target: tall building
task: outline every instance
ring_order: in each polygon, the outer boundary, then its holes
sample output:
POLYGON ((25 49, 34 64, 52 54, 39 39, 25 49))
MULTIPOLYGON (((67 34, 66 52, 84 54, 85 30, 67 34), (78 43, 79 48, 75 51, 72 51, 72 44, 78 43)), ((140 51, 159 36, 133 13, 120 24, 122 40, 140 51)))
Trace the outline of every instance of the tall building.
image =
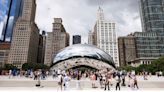
POLYGON ((15 26, 14 27, 13 35, 12 38, 11 47, 9 55, 8 63, 12 64, 17 67, 20 68, 21 68, 24 63, 28 63, 30 62, 34 63, 37 62, 38 45, 39 43, 39 30, 37 26, 34 21, 35 20, 36 4, 36 0, 22 0, 23 2, 23 8, 21 16, 18 19, 15 26))
POLYGON ((135 37, 133 35, 129 35, 126 37, 119 37, 118 40, 118 44, 119 58, 119 63, 121 67, 124 66, 131 64, 133 64, 132 61, 134 61, 136 58, 136 50, 135 37))
POLYGON ((53 38, 53 33, 51 32, 47 32, 47 37, 46 42, 45 53, 44 64, 49 65, 51 65, 53 58, 52 53, 53 55, 52 51, 53 53, 52 49, 53 45, 52 47, 53 42, 52 44, 53 38))
POLYGON ((7 42, 0 42, 0 68, 4 67, 4 66, 7 62, 9 53, 10 51, 10 47, 11 43, 7 42))
POLYGON ((10 42, 12 37, 13 29, 16 22, 16 21, 21 14, 22 10, 22 1, 24 0, 0 0, 0 7, 1 5, 0 10, 0 17, 1 15, 0 20, 0 25, 2 25, 2 29, 0 29, 0 32, 2 32, 2 34, 0 34, 1 35, 1 39, 2 41, 6 41, 10 42))
POLYGON ((143 32, 151 32, 151 31, 155 32, 160 31, 158 32, 164 31, 164 0, 140 0, 140 11, 142 24, 143 32))
POLYGON ((48 35, 46 40, 46 44, 45 57, 44 64, 48 65, 49 67, 52 63, 53 59, 60 50, 68 46, 69 46, 69 35, 66 31, 62 23, 62 19, 60 18, 54 18, 53 28, 53 32, 48 32, 48 35))
MULTIPOLYGON (((131 65, 136 66, 137 66, 141 64, 150 64, 156 59, 161 58, 159 57, 164 56, 164 0, 140 0, 140 11, 142 26, 142 31, 144 32, 135 32, 133 35, 135 39, 136 57, 136 59, 128 63, 131 65)), ((127 45, 126 43, 125 45, 127 45)), ((126 59, 126 56, 125 57, 126 59)))
POLYGON ((112 56, 114 61, 117 67, 118 65, 119 67, 118 56, 117 38, 116 31, 116 23, 112 21, 109 21, 104 18, 104 14, 102 9, 99 7, 97 15, 97 20, 95 25, 94 28, 93 36, 95 40, 95 45, 106 52, 107 53, 112 56))
POLYGON ((46 44, 46 38, 47 40, 46 36, 46 32, 44 31, 42 31, 43 42, 42 53, 42 59, 41 63, 45 64, 44 63, 45 54, 46 44))
POLYGON ((81 44, 81 36, 79 35, 73 35, 73 44, 81 44))
POLYGON ((88 44, 93 45, 93 35, 92 31, 89 31, 88 36, 88 44))
POLYGON ((151 64, 153 60, 160 58, 158 57, 164 56, 164 52, 163 50, 164 46, 160 43, 163 43, 164 42, 164 38, 163 40, 162 38, 157 35, 159 35, 158 32, 136 32, 132 34, 131 37, 127 36, 128 37, 119 37, 118 42, 119 40, 119 45, 118 43, 119 49, 119 56, 120 62, 122 65, 123 66, 127 65, 138 66, 142 64, 151 64), (131 43, 128 43, 124 41, 127 39, 131 40, 131 43), (130 47, 131 45, 131 49, 130 51, 130 47), (123 42, 120 41, 123 40, 123 42), (130 55, 130 59, 129 57, 130 55), (125 63, 127 64, 124 64, 125 63))
POLYGON ((37 63, 42 63, 43 64, 44 63, 45 49, 46 38, 46 34, 45 31, 42 31, 42 34, 39 35, 39 39, 38 52, 37 63))

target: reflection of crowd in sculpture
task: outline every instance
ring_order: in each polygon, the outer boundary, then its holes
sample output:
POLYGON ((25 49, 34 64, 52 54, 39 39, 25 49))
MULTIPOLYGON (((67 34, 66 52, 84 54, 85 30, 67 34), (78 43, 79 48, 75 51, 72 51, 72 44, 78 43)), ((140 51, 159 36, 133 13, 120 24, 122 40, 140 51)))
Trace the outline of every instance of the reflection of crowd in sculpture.
POLYGON ((84 65, 92 67, 98 69, 111 68, 113 67, 108 64, 102 61, 97 60, 93 59, 85 58, 74 58, 72 59, 67 60, 60 62, 59 62, 55 65, 54 66, 55 71, 57 69, 62 69, 66 70, 77 66, 84 65))

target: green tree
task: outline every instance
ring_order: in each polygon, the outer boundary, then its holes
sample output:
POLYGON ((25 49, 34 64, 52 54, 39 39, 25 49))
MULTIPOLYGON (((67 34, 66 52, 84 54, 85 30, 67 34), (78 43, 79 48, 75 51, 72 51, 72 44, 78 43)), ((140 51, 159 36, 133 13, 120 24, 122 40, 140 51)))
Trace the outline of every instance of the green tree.
POLYGON ((19 69, 17 67, 11 64, 5 64, 3 70, 7 70, 14 69, 19 69))
POLYGON ((40 69, 49 69, 49 67, 47 65, 35 63, 24 63, 22 66, 23 71, 24 70, 33 69, 33 70, 40 69))

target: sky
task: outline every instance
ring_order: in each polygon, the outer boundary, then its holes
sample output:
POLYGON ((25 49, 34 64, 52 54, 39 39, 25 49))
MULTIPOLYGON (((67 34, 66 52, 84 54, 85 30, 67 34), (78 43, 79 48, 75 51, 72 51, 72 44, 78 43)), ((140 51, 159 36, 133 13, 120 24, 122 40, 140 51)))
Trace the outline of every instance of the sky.
POLYGON ((105 17, 107 20, 111 20, 116 22, 116 31, 118 35, 118 37, 121 36, 126 36, 126 35, 136 31, 142 31, 141 28, 138 0, 36 0, 37 2, 36 16, 35 21, 38 26, 40 30, 44 30, 48 32, 52 32, 52 23, 54 22, 54 18, 62 18, 64 27, 65 27, 66 31, 70 34, 71 38, 69 39, 72 39, 72 35, 81 35, 82 37, 82 43, 87 43, 88 41, 88 34, 89 30, 93 30, 93 28, 95 24, 97 16, 97 11, 99 6, 103 9, 105 17))
POLYGON ((7 0, 0 0, 0 39, 1 37, 2 31, 4 24, 3 24, 6 18, 5 16, 6 14, 6 12, 5 12, 7 8, 8 2, 7 0))
POLYGON ((44 31, 51 32, 52 30, 52 24, 54 21, 53 17, 54 18, 58 17, 63 19, 63 24, 67 32, 70 33, 70 36, 75 35, 81 35, 82 37, 82 43, 87 43, 88 41, 88 34, 89 30, 93 30, 93 28, 95 24, 97 16, 97 11, 99 6, 103 9, 105 17, 107 20, 111 20, 116 22, 116 26, 118 37, 121 36, 125 36, 135 31, 142 31, 141 28, 141 22, 140 18, 139 9, 138 0, 37 0, 37 4, 36 21, 37 24, 41 30, 46 30, 44 31))

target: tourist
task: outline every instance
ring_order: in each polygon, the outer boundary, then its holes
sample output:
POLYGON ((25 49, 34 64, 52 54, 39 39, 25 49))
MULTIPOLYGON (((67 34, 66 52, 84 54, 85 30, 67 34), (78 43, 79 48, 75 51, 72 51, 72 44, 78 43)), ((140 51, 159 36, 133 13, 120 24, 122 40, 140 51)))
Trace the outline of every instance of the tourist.
POLYGON ((56 71, 54 70, 53 69, 52 74, 53 80, 56 76, 56 71))
POLYGON ((10 68, 9 73, 9 80, 11 78, 12 74, 12 70, 10 68))
POLYGON ((38 76, 37 75, 37 71, 34 71, 34 80, 37 80, 38 76))
POLYGON ((69 78, 68 74, 65 74, 63 79, 64 83, 64 90, 66 90, 64 91, 69 90, 69 86, 70 76, 69 78))
POLYGON ((34 75, 32 70, 30 73, 30 78, 33 78, 34 75))
POLYGON ((58 76, 58 88, 62 89, 61 90, 62 92, 63 82, 63 77, 60 73, 58 76))
POLYGON ((59 68, 57 71, 58 76, 59 75, 61 74, 61 70, 59 68))
POLYGON ((145 80, 147 80, 147 72, 143 72, 144 81, 145 80))
POLYGON ((139 89, 137 79, 135 75, 134 78, 134 89, 136 85, 137 89, 139 89))
POLYGON ((101 73, 100 72, 99 79, 100 83, 100 87, 103 88, 103 77, 101 73))
POLYGON ((93 88, 97 87, 95 85, 96 77, 94 73, 92 73, 90 77, 92 82, 92 88, 93 88))
POLYGON ((125 73, 122 73, 121 77, 122 79, 122 86, 126 86, 125 83, 125 73))
POLYGON ((77 89, 81 89, 80 78, 81 80, 81 74, 79 72, 77 75, 77 84, 76 85, 77 89))
POLYGON ((45 76, 48 77, 49 76, 49 72, 48 69, 45 73, 45 76))
POLYGON ((115 80, 116 78, 116 89, 117 91, 117 87, 120 91, 120 83, 121 81, 119 73, 117 73, 115 80))
POLYGON ((109 85, 110 83, 110 78, 111 78, 109 73, 106 73, 105 78, 105 89, 104 90, 108 89, 106 88, 107 86, 109 91, 110 89, 109 85))
POLYGON ((134 84, 136 80, 134 82, 135 77, 131 75, 129 78, 129 87, 132 89, 134 89, 134 84))

